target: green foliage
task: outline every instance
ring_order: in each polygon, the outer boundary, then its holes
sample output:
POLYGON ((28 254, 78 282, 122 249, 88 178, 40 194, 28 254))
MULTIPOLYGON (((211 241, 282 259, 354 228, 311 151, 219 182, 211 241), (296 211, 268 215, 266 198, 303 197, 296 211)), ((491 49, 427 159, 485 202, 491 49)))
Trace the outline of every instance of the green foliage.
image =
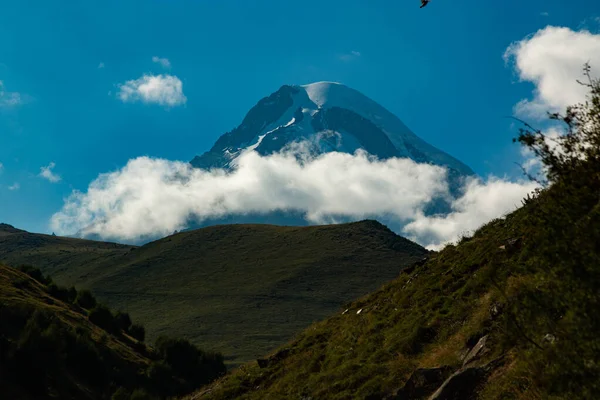
POLYGON ((132 324, 129 330, 129 335, 134 338, 141 342, 145 342, 145 329, 143 325, 137 324, 132 324))
POLYGON ((76 301, 75 299, 76 304, 85 309, 91 310, 92 309, 96 306, 97 302, 96 298, 93 295, 89 290, 82 290, 77 293, 76 301))
POLYGON ((96 325, 107 331, 113 333, 117 333, 117 324, 114 316, 109 308, 102 304, 97 304, 89 313, 89 320, 96 325))
POLYGON ((17 268, 21 271, 25 273, 37 281, 45 285, 51 283, 51 279, 45 277, 40 269, 36 267, 29 265, 22 265, 17 268))
POLYGON ((115 314, 114 318, 117 328, 125 332, 128 332, 132 325, 132 321, 128 313, 122 312, 123 311, 119 311, 115 314))
POLYGON ((153 364, 149 371, 149 375, 156 378, 160 377, 164 379, 170 376, 176 376, 182 380, 183 384, 177 385, 172 382, 169 392, 162 394, 169 395, 180 395, 210 382, 225 374, 226 370, 223 357, 220 353, 215 353, 203 351, 185 339, 175 339, 162 336, 157 339, 155 346, 155 350, 158 356, 163 361, 153 364))
POLYGON ((130 391, 123 387, 119 387, 113 394, 111 397, 111 400, 130 400, 131 395, 130 391))
POLYGON ((130 400, 154 400, 158 399, 154 396, 148 393, 146 390, 137 388, 139 389, 134 390, 131 395, 129 399, 130 400))
POLYGON ((62 301, 73 304, 77 297, 77 290, 73 287, 67 288, 59 286, 54 283, 50 283, 47 287, 49 294, 53 297, 62 301))
MULTIPOLYGON (((89 398, 91 393, 93 399, 158 399, 167 396, 186 394, 220 375, 215 370, 224 371, 222 356, 202 351, 186 341, 165 341, 161 347, 162 353, 149 351, 145 345, 133 341, 121 332, 128 328, 133 334, 143 338, 144 326, 132 324, 130 316, 123 312, 114 313, 106 306, 97 303, 88 313, 49 298, 48 294, 75 298, 72 291, 60 288, 47 279, 49 286, 41 286, 24 274, 0 264, 0 374, 0 391, 4 389, 4 379, 22 392, 30 394, 34 398, 89 398), (194 359, 187 359, 177 352, 181 347, 194 354, 194 359), (168 356, 176 370, 161 355, 168 356)), ((89 307, 89 295, 77 296, 89 307)), ((36 270, 27 270, 37 276, 36 270)))

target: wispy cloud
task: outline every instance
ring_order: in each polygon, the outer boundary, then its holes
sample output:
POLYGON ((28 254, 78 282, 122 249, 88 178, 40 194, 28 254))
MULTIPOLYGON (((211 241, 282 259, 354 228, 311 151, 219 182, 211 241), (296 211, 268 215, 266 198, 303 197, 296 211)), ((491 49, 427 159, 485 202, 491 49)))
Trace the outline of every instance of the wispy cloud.
POLYGON ((119 89, 118 96, 121 101, 126 102, 135 102, 152 103, 164 106, 172 107, 185 104, 187 99, 183 92, 183 85, 181 81, 178 77, 169 75, 145 75, 140 78, 128 81, 123 84, 118 85, 119 89))
POLYGON ((534 186, 528 183, 512 183, 494 178, 485 181, 470 181, 463 196, 452 200, 453 213, 445 217, 428 217, 423 212, 433 199, 448 198, 447 174, 444 168, 403 159, 377 160, 360 151, 354 154, 330 153, 315 157, 288 150, 268 156, 261 156, 252 150, 241 155, 233 172, 194 169, 187 163, 142 157, 131 160, 121 170, 101 175, 90 184, 86 192, 73 192, 60 211, 52 217, 52 229, 61 233, 81 232, 120 240, 134 240, 142 236, 160 236, 182 229, 190 219, 201 220, 233 214, 267 213, 279 210, 301 212, 311 223, 326 223, 346 220, 383 217, 399 228, 400 232, 432 248, 454 240, 463 232, 474 228, 515 208, 519 201, 534 186))
POLYGON ((6 91, 3 81, 0 80, 0 108, 4 107, 6 108, 10 107, 14 107, 22 104, 24 100, 20 93, 16 92, 10 92, 6 91))
POLYGON ((542 16, 547 17, 549 16, 549 12, 545 11, 544 11, 539 14, 542 16))
POLYGON ((8 187, 8 190, 12 191, 16 191, 20 189, 20 184, 17 182, 14 183, 14 184, 8 187))
POLYGON ((44 166, 40 168, 40 172, 39 176, 53 183, 58 183, 61 179, 61 177, 53 172, 52 170, 55 166, 55 162, 50 162, 49 166, 44 166))
POLYGON ((565 107, 584 101, 587 92, 587 88, 577 83, 577 79, 582 79, 582 70, 584 63, 589 62, 593 68, 600 68, 600 34, 594 34, 586 30, 573 31, 569 28, 548 26, 532 35, 512 44, 505 52, 504 57, 507 62, 512 62, 516 72, 521 80, 532 82, 535 86, 532 99, 523 99, 515 107, 515 112, 519 115, 529 118, 545 119, 548 111, 562 111, 565 107))
POLYGON ((171 64, 169 60, 166 58, 161 58, 157 56, 153 56, 152 59, 153 62, 158 64, 162 66, 162 67, 166 69, 170 69, 171 68, 171 64))
POLYGON ((103 62, 101 62, 99 63, 97 68, 100 69, 106 68, 105 67, 105 63, 103 62))
POLYGON ((2 162, 0 162, 0 172, 1 174, 4 168, 4 166, 2 162))
POLYGON ((356 59, 360 57, 361 57, 361 53, 359 51, 353 50, 353 51, 339 55, 339 59, 343 61, 348 62, 356 59))

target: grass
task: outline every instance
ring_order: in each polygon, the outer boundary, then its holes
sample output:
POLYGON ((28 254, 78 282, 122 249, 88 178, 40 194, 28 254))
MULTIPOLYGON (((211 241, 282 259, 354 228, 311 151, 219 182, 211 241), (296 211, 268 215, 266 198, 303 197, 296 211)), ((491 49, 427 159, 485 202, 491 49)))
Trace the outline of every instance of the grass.
POLYGON ((482 365, 493 360, 503 360, 477 390, 474 399, 590 399, 600 385, 598 360, 597 317, 592 311, 598 301, 597 267, 600 262, 598 247, 598 175, 590 175, 576 191, 573 183, 557 184, 505 218, 491 221, 458 245, 450 245, 434 255, 423 265, 412 268, 378 290, 346 306, 335 315, 304 330, 282 348, 287 349, 289 356, 262 369, 252 361, 187 399, 357 399, 393 397, 417 368, 448 366, 456 371, 462 364, 462 356, 481 336, 488 335, 488 352, 474 365, 482 365), (556 342, 545 341, 548 332, 556 336, 556 342), (494 306, 502 310, 498 317, 490 311, 494 306))
POLYGON ((54 397, 92 399, 107 398, 114 389, 110 384, 113 378, 125 385, 135 387, 140 379, 140 375, 151 363, 146 347, 126 335, 114 336, 88 321, 86 310, 74 305, 63 302, 49 295, 47 287, 16 269, 0 264, 0 351, 0 392, 8 398, 41 399, 54 397), (38 326, 32 324, 36 318, 47 321, 38 326), (40 350, 46 341, 50 347, 44 351, 40 350), (78 351, 69 351, 74 345, 78 351), (20 368, 23 361, 27 364, 20 368), (50 324, 48 328, 44 327, 46 323, 50 324))
POLYGON ((382 284, 397 276, 403 268, 426 255, 427 251, 414 243, 399 237, 375 220, 349 224, 308 227, 282 227, 266 225, 232 225, 211 227, 177 234, 140 247, 125 246, 26 233, 0 236, 0 258, 15 265, 23 263, 32 264, 51 274, 57 283, 91 289, 98 298, 112 307, 126 311, 146 326, 149 341, 163 334, 184 337, 203 347, 222 352, 231 366, 263 355, 292 338, 294 334, 337 311, 345 303, 374 290, 382 284))

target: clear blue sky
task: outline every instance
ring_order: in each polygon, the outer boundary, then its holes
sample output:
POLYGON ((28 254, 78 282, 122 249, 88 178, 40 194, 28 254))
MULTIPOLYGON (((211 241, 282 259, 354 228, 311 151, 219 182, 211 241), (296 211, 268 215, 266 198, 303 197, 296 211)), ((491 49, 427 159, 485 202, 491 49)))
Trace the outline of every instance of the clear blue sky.
POLYGON ((21 0, 0 2, 0 80, 6 93, 20 93, 21 106, 0 108, 0 220, 31 231, 48 232, 48 218, 62 207, 63 199, 74 189, 84 190, 98 174, 122 167, 130 159, 142 155, 187 161, 209 148, 221 134, 237 125, 252 105, 284 84, 302 84, 324 80, 338 81, 357 89, 398 115, 417 135, 465 162, 480 174, 516 174, 517 149, 510 142, 516 132, 507 118, 516 102, 531 95, 532 84, 515 82, 514 72, 503 63, 502 55, 509 44, 548 25, 576 28, 600 12, 598 0, 582 0, 575 3, 562 0, 466 0, 462 1, 434 0, 425 9, 419 9, 419 0, 306 0, 299 2, 267 0, 128 0, 76 1, 21 0), (138 103, 122 103, 116 96, 116 85, 149 73, 162 73, 166 70, 151 60, 153 56, 168 58, 172 66, 168 73, 181 79, 187 102, 184 106, 170 108, 138 103), (40 168, 54 162, 53 172, 63 178, 55 184, 39 177, 40 168), (7 189, 18 182, 19 190, 7 189))

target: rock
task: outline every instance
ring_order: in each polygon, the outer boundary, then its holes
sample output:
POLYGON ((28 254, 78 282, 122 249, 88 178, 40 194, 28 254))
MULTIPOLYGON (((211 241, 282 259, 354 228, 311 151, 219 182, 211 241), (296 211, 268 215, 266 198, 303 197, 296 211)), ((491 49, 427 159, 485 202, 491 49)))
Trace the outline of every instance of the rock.
POLYGON ((391 397, 389 399, 399 400, 421 398, 435 391, 448 377, 452 373, 452 369, 446 366, 435 368, 419 368, 413 372, 403 387, 399 390, 391 397))
POLYGON ((555 335, 548 333, 543 337, 543 341, 547 343, 552 344, 557 340, 557 337, 555 335))
POLYGON ((483 368, 475 367, 469 367, 460 370, 450 376, 429 398, 429 400, 465 400, 475 398, 475 390, 483 378, 486 374, 486 372, 483 368))
POLYGON ((494 320, 496 319, 502 314, 503 310, 503 305, 500 303, 497 302, 493 304, 490 307, 489 311, 491 319, 494 320))
POLYGON ((473 361, 477 359, 487 351, 486 344, 489 335, 484 335, 486 336, 481 337, 477 343, 472 347, 466 355, 463 361, 463 366, 464 366, 473 361))

